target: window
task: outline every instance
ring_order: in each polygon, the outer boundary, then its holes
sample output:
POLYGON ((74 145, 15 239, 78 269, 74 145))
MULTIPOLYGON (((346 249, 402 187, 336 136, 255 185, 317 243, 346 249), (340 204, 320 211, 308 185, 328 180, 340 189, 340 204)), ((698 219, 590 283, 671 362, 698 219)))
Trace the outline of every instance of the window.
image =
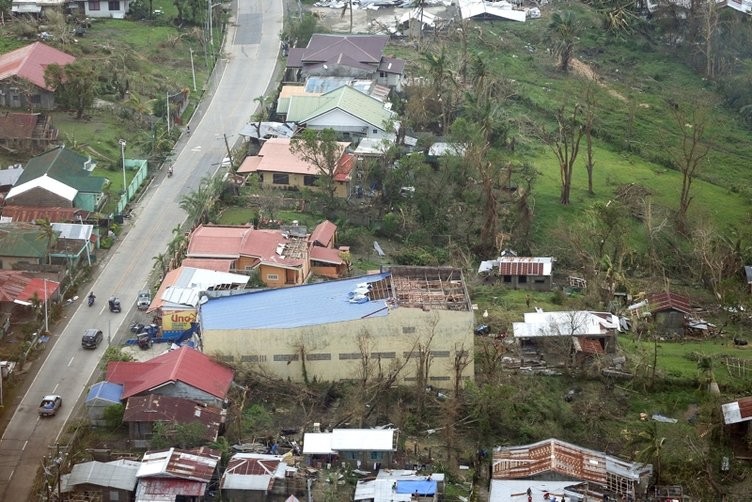
POLYGON ((318 176, 312 175, 305 175, 304 178, 304 185, 307 186, 315 186, 317 181, 318 181, 318 176))
POLYGON ((378 461, 382 459, 383 457, 383 452, 377 451, 371 451, 370 454, 370 459, 373 460, 378 461))
POLYGON ((374 129, 376 128, 372 129, 372 133, 374 134, 378 134, 378 129, 374 129))
POLYGON ((277 274, 267 274, 266 279, 269 281, 278 281, 279 279, 279 275, 277 274))
POLYGON ((339 360, 349 360, 362 359, 362 354, 360 353, 340 353, 339 356, 339 360))
POLYGON ((118 0, 109 0, 108 3, 108 10, 111 11, 119 11, 120 9, 120 1, 118 0))
POLYGON ((543 284, 545 283, 545 279, 543 278, 537 278, 534 280, 535 284, 543 284))
POLYGON ((91 11, 99 11, 100 9, 100 4, 99 0, 90 0, 88 3, 88 9, 91 11))
POLYGON ((33 94, 35 95, 31 95, 30 100, 32 104, 41 104, 41 95, 37 94, 33 94))
POLYGON ((242 356, 241 357, 241 362, 258 362, 260 356, 256 355, 244 355, 242 356))
POLYGON ((387 73, 383 71, 380 71, 379 74, 380 78, 385 78, 387 75, 387 73))
POLYGON ((396 358, 396 353, 394 352, 373 352, 371 355, 376 358, 385 359, 392 359, 396 358))
POLYGON ((119 494, 120 495, 119 491, 115 490, 109 490, 109 500, 112 502, 119 502, 120 500, 119 494))
POLYGON ((428 379, 431 381, 449 381, 451 377, 447 376, 432 376, 428 379))
POLYGON ((510 275, 504 275, 503 278, 503 282, 506 283, 511 283, 512 281, 512 279, 510 275))
POLYGON ((450 355, 450 351, 431 351, 430 354, 432 357, 441 358, 448 358, 450 355))
POLYGON ((412 334, 416 332, 416 328, 413 326, 406 326, 402 328, 403 335, 404 334, 412 334))
POLYGON ((284 362, 297 361, 299 356, 297 355, 299 354, 277 354, 273 356, 273 360, 279 362, 284 362))
POLYGON ((234 360, 234 356, 230 355, 221 355, 217 357, 220 361, 227 362, 233 362, 234 360))
POLYGON ((527 283, 527 276, 522 275, 518 277, 518 283, 522 284, 523 283, 527 283))
POLYGON ((272 182, 273 184, 284 185, 288 185, 289 183, 289 175, 285 173, 274 173, 272 182))
POLYGON ((331 353, 316 353, 312 354, 308 354, 306 355, 306 359, 310 361, 327 361, 331 360, 331 353))

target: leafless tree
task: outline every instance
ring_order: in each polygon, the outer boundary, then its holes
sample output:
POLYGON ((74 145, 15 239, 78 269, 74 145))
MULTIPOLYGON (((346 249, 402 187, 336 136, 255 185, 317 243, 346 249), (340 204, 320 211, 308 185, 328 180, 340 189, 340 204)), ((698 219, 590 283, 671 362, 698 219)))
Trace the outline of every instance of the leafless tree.
POLYGON ((585 166, 588 177, 588 193, 594 195, 593 184, 593 172, 595 164, 593 150, 593 138, 592 136, 596 118, 597 101, 595 92, 596 88, 595 80, 590 79, 585 87, 583 119, 584 119, 583 128, 586 144, 586 153, 585 166))
POLYGON ((542 138, 545 144, 549 146, 555 155, 559 164, 561 188, 560 203, 567 206, 570 202, 570 196, 573 170, 579 151, 580 142, 584 134, 584 128, 581 123, 582 107, 576 102, 568 111, 566 105, 562 105, 555 113, 557 125, 554 131, 543 130, 542 138))
POLYGON ((672 117, 679 136, 678 144, 673 149, 673 163, 682 175, 682 182, 677 219, 679 230, 683 233, 687 233, 687 213, 692 200, 692 184, 702 168, 710 151, 710 147, 705 138, 705 128, 710 118, 710 108, 705 104, 708 100, 693 99, 685 105, 679 105, 675 103, 669 103, 672 117))

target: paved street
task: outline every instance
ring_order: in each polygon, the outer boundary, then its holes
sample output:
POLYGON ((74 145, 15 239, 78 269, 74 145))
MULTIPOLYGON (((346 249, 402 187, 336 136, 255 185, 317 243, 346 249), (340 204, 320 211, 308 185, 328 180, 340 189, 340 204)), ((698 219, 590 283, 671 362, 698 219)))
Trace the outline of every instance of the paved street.
POLYGON ((222 61, 217 65, 217 91, 199 108, 190 124, 192 135, 182 140, 176 153, 173 178, 158 175, 126 225, 127 232, 115 250, 108 254, 92 287, 97 296, 96 306, 89 308, 83 298, 75 305, 66 307, 67 325, 53 333, 55 342, 29 389, 20 402, 0 442, 0 501, 30 501, 32 484, 43 455, 50 453, 48 447, 55 444, 65 422, 82 396, 108 344, 107 333, 114 334, 132 318, 137 292, 143 288, 154 264, 153 257, 165 250, 174 227, 184 221, 186 214, 177 206, 181 196, 194 190, 203 176, 216 170, 226 152, 223 134, 227 134, 231 145, 237 138, 237 132, 249 119, 255 108, 254 98, 264 94, 272 76, 279 52, 279 36, 282 26, 282 0, 241 0, 237 6, 236 18, 230 22, 222 61), (63 405, 57 416, 40 420, 36 409, 42 395, 54 392, 63 396, 63 405), (98 326, 105 334, 105 340, 96 351, 83 351, 80 341, 83 329, 98 326), (118 295, 124 308, 122 315, 108 312, 106 299, 111 295, 118 295))

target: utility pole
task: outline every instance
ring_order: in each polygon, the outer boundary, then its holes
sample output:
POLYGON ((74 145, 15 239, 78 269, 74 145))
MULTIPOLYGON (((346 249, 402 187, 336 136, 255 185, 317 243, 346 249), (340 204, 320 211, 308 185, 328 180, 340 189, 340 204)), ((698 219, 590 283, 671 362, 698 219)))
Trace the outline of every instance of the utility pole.
POLYGON ((44 304, 45 326, 45 335, 49 333, 48 318, 48 309, 47 286, 47 279, 45 278, 43 279, 44 289, 44 304))
POLYGON ((228 139, 226 134, 227 133, 223 134, 224 140, 226 147, 231 166, 234 166, 234 163, 231 150, 229 146, 228 139))
POLYGON ((170 107, 169 92, 166 92, 166 112, 167 128, 167 132, 169 136, 170 130, 170 107))
POLYGON ((210 44, 212 51, 212 60, 214 57, 214 49, 213 30, 212 9, 213 5, 212 4, 212 0, 207 0, 208 8, 209 35, 210 40, 210 44))
POLYGON ((193 54, 193 50, 194 49, 190 48, 190 56, 192 73, 193 85, 193 89, 195 93, 197 91, 196 82, 195 70, 194 63, 193 54))

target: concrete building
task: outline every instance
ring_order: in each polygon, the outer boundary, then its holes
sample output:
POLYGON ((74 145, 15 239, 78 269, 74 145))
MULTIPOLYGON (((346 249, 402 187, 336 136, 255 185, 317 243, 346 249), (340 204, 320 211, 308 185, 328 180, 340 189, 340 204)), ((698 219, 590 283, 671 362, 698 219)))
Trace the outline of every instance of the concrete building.
POLYGON ((461 372, 463 379, 473 378, 473 312, 461 270, 452 268, 416 267, 393 267, 387 272, 349 279, 212 299, 200 306, 199 319, 205 352, 226 362, 257 365, 268 374, 297 381, 313 380, 334 381, 364 378, 363 372, 392 378, 401 383, 415 381, 416 368, 423 362, 428 364, 428 385, 450 387, 454 376, 455 355, 467 364, 461 372))

